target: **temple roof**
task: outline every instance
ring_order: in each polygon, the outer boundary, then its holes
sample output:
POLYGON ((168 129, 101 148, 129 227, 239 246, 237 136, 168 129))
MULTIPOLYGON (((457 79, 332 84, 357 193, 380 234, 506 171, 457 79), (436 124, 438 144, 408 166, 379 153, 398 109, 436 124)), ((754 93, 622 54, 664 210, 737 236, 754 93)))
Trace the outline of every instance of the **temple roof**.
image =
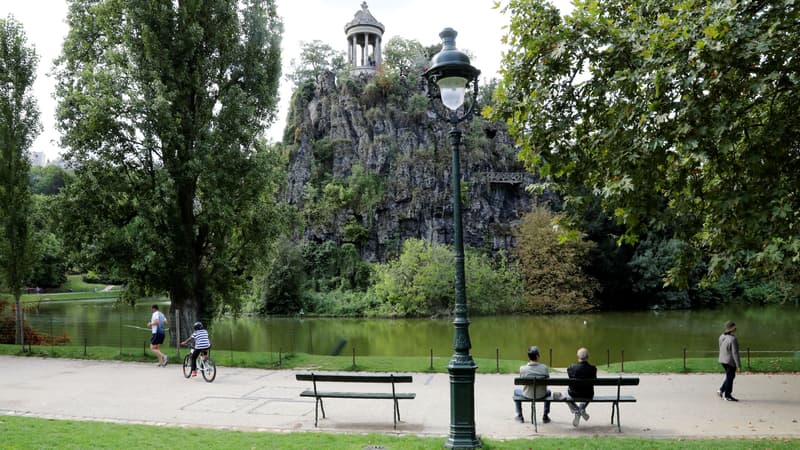
POLYGON ((345 32, 347 33, 350 28, 361 25, 368 25, 373 26, 380 29, 382 33, 385 29, 384 25, 375 19, 369 11, 365 0, 361 5, 361 10, 356 13, 353 20, 345 25, 345 32))

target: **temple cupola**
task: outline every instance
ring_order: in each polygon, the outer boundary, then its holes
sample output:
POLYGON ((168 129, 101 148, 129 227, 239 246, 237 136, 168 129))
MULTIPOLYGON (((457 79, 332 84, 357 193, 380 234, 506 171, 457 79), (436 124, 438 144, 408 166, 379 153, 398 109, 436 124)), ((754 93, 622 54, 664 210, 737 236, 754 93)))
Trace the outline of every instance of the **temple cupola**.
POLYGON ((367 2, 361 3, 361 10, 356 13, 352 21, 345 25, 345 31, 348 41, 348 61, 350 65, 356 73, 373 73, 382 62, 382 58, 381 45, 384 28, 383 24, 377 21, 368 10, 367 2))

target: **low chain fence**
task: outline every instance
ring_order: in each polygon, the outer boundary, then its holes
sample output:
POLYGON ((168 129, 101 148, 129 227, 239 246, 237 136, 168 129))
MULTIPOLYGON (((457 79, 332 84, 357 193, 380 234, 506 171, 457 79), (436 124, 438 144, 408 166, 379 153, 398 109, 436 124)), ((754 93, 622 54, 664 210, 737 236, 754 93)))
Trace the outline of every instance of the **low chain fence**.
MULTIPOLYGON (((79 321, 62 319, 52 316, 41 317, 25 315, 25 347, 29 352, 36 348, 53 350, 62 346, 81 347, 83 356, 88 356, 92 347, 116 348, 120 356, 136 356, 140 347, 142 356, 152 356, 149 350, 151 329, 145 326, 147 318, 128 316, 119 314, 106 320, 98 320, 88 317, 79 321)), ((282 367, 286 356, 302 350, 295 348, 295 340, 290 335, 289 343, 273 341, 270 335, 264 349, 249 352, 269 355, 265 358, 271 366, 282 367)), ((744 368, 751 370, 751 359, 767 357, 800 358, 800 350, 766 350, 747 347, 740 350, 744 368)), ((232 364, 235 360, 235 343, 233 333, 229 328, 228 333, 218 333, 212 338, 218 362, 223 363, 229 359, 232 364)), ((610 368, 612 364, 619 364, 620 371, 624 373, 626 360, 625 350, 608 348, 603 352, 594 350, 593 363, 610 368)), ((692 358, 710 359, 718 356, 718 349, 696 350, 684 347, 680 353, 673 356, 681 359, 684 372, 691 367, 692 358)), ((180 358, 182 351, 176 344, 187 336, 177 336, 170 340, 170 333, 180 328, 177 313, 170 321, 162 351, 180 358)), ((0 316, 0 343, 14 344, 16 331, 14 316, 0 316)), ((341 340, 330 354, 351 357, 353 367, 357 367, 357 358, 372 356, 366 353, 359 353, 359 349, 354 345, 343 355, 346 341, 341 340)), ((435 355, 434 347, 430 347, 428 351, 419 355, 429 360, 429 369, 433 371, 435 358, 448 357, 453 353, 435 355)), ((554 348, 542 349, 542 361, 553 367, 554 348)), ((501 372, 501 348, 494 348, 494 371, 501 372)), ((308 340, 308 353, 313 354, 313 344, 308 340)), ((514 353, 510 360, 519 360, 519 351, 514 353)))

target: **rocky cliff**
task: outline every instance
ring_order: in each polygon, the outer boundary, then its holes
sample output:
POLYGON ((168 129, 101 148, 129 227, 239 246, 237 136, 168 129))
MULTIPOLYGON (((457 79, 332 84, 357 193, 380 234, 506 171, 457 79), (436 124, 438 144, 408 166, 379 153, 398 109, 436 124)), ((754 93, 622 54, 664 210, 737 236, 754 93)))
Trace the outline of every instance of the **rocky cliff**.
MULTIPOLYGON (((286 201, 301 212, 305 225, 294 237, 316 241, 353 242, 367 260, 380 261, 395 254, 405 238, 414 237, 449 244, 452 240, 451 150, 447 134, 449 125, 429 117, 427 100, 417 81, 380 74, 367 78, 337 78, 331 73, 325 73, 315 81, 300 86, 293 97, 284 138, 290 153, 286 201)), ((495 251, 513 245, 512 228, 529 209, 534 199, 523 189, 529 180, 517 158, 513 143, 503 128, 477 116, 460 126, 464 136, 461 154, 463 217, 465 245, 495 251)))

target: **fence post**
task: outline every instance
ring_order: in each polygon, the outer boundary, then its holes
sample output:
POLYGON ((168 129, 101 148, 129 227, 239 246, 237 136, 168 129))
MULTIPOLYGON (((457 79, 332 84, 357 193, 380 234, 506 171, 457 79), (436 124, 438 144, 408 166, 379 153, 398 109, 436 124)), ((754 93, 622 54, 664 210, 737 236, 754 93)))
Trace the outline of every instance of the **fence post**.
POLYGON ((120 357, 122 354, 122 315, 120 311, 119 318, 119 351, 120 357))
POLYGON ((229 350, 231 363, 232 367, 234 365, 233 354, 233 344, 232 329, 232 325, 229 330, 230 331, 229 336, 229 350))
POLYGON ((496 348, 496 370, 499 374, 499 348, 496 348))
POLYGON ((553 350, 551 347, 549 350, 549 366, 552 367, 553 355, 553 350))
POLYGON ((88 338, 84 338, 84 357, 88 356, 87 355, 87 348, 88 338))
POLYGON ((180 346, 181 338, 180 317, 179 310, 177 307, 175 310, 175 320, 176 332, 172 334, 174 334, 176 338, 176 359, 180 361, 180 346))
POLYGON ((750 361, 750 347, 748 347, 747 350, 747 369, 748 371, 751 370, 750 361))
POLYGON ((685 372, 687 368, 686 365, 686 349, 684 346, 683 351, 683 368, 685 372))
POLYGON ((282 348, 283 347, 279 348, 279 362, 278 367, 282 367, 282 348))
MULTIPOLYGON (((51 354, 53 351, 54 343, 53 324, 53 319, 51 315, 50 320, 50 326, 51 354)), ((748 355, 749 353, 749 348, 748 350, 748 355)))
POLYGON ((621 372, 624 372, 624 350, 625 349, 621 350, 621 372))
POLYGON ((356 350, 355 345, 352 349, 352 367, 355 368, 356 366, 356 362, 355 358, 356 350))
POLYGON ((610 349, 607 349, 607 368, 610 368, 610 349))
POLYGON ((147 341, 143 341, 143 357, 146 356, 146 347, 147 341))
POLYGON ((433 350, 431 347, 430 352, 430 370, 433 370, 433 350))

